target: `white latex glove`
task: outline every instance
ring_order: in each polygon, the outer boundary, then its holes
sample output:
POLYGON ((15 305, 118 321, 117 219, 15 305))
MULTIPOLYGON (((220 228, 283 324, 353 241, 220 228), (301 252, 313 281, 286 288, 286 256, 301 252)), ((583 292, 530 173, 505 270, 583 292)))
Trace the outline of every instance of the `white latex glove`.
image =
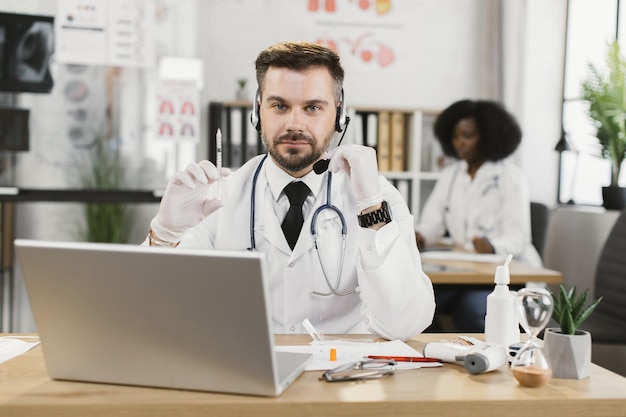
POLYGON ((379 185, 377 161, 375 150, 373 148, 359 145, 343 145, 336 148, 328 153, 330 157, 329 170, 334 173, 344 169, 350 178, 352 191, 357 203, 359 211, 377 205, 383 201, 379 185))
MULTIPOLYGON (((207 191, 219 178, 217 168, 210 162, 205 160, 198 163, 189 164, 185 169, 176 173, 170 180, 167 185, 157 214, 151 223, 152 232, 163 240, 174 243, 180 241, 183 234, 188 228, 196 225, 214 211, 223 206, 223 202, 220 198, 207 199, 207 191)), ((222 176, 230 175, 230 170, 222 168, 222 176)))

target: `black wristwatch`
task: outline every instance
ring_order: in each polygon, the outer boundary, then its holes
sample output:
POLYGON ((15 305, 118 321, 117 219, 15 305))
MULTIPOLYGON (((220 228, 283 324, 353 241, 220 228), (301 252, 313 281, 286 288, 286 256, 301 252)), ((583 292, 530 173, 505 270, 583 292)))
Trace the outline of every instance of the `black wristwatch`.
POLYGON ((359 225, 362 227, 367 228, 376 224, 384 222, 388 223, 392 221, 392 214, 387 202, 383 200, 381 208, 377 210, 363 214, 360 214, 357 216, 359 225))

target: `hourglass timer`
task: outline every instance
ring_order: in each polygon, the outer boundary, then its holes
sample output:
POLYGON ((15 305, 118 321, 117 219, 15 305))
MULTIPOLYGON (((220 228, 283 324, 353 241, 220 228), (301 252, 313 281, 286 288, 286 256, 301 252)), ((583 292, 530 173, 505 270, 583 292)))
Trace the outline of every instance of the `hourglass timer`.
POLYGON ((550 320, 554 306, 554 302, 550 292, 543 288, 532 288, 519 289, 515 302, 518 318, 522 327, 529 334, 529 338, 518 352, 510 367, 514 377, 521 386, 530 387, 540 387, 548 383, 552 376, 552 371, 547 360, 540 341, 537 336, 550 320))

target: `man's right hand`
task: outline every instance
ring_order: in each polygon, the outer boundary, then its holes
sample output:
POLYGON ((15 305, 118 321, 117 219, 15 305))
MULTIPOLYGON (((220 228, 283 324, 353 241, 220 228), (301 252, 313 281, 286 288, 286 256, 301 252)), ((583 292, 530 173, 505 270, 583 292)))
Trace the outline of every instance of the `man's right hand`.
MULTIPOLYGON (((179 242, 183 234, 188 228, 196 225, 214 211, 223 206, 223 202, 220 198, 207 199, 207 191, 219 178, 217 168, 210 162, 205 160, 198 163, 189 164, 184 170, 177 172, 167 184, 157 215, 151 223, 152 232, 162 240, 173 243, 179 242)), ((221 175, 226 176, 231 172, 227 169, 223 169, 221 175)))

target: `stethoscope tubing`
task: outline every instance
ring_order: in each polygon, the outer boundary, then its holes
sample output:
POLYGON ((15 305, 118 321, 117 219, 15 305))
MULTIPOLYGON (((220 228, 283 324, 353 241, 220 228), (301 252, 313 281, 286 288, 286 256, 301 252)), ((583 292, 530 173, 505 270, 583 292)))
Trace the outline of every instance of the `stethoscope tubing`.
POLYGON ((250 210, 250 231, 249 229, 250 237, 250 247, 247 249, 250 251, 256 251, 256 245, 254 229, 255 225, 255 213, 256 191, 256 186, 259 174, 263 165, 268 156, 266 153, 260 162, 257 167, 253 176, 252 183, 251 201, 250 210))
MULTIPOLYGON (((338 289, 340 284, 345 256, 347 229, 347 223, 343 214, 339 209, 331 203, 332 177, 332 172, 327 172, 327 190, 326 203, 315 210, 312 217, 310 229, 314 242, 314 245, 326 283, 330 291, 325 293, 311 290, 311 293, 320 296, 332 296, 330 295, 345 296, 354 293, 356 289, 345 292, 339 292, 338 289), (335 212, 339 218, 341 223, 341 251, 339 267, 334 286, 329 280, 320 255, 317 240, 317 217, 325 210, 330 210, 335 212)), ((267 153, 259 163, 253 175, 252 183, 250 213, 250 246, 248 250, 252 251, 256 250, 255 230, 255 219, 256 189, 258 178, 262 167, 268 157, 267 153)))

